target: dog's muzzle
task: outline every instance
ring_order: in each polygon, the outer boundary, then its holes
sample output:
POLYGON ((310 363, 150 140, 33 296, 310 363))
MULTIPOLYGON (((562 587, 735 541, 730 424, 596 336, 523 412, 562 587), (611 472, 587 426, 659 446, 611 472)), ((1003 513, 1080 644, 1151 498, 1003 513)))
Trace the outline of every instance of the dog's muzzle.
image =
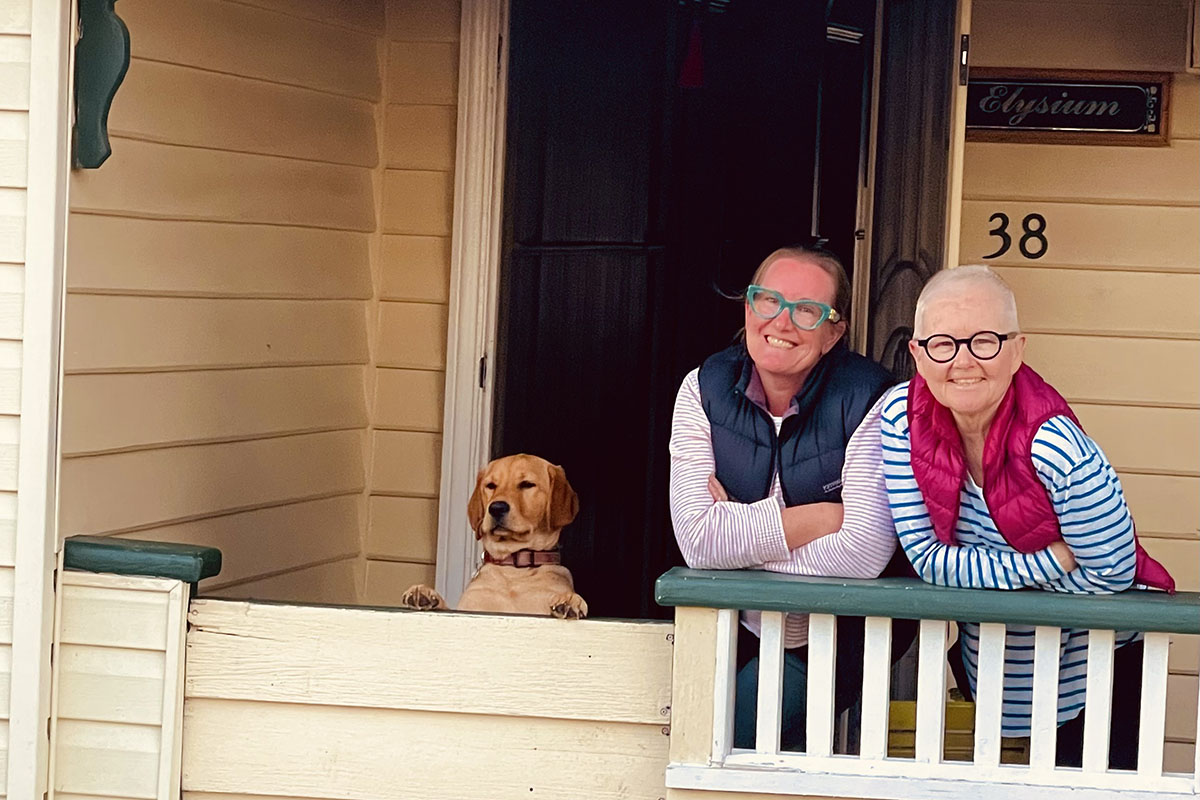
POLYGON ((509 511, 510 507, 508 503, 504 501, 494 501, 488 505, 488 514, 498 523, 502 522, 509 511))

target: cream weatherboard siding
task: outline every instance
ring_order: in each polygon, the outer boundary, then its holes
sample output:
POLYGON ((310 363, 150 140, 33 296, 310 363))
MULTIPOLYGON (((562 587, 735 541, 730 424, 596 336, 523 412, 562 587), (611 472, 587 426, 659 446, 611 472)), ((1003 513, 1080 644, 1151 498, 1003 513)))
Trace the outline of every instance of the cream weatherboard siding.
POLYGON ((380 253, 373 324, 374 383, 371 401, 371 447, 369 517, 365 549, 366 563, 365 602, 393 605, 407 586, 419 582, 433 583, 437 540, 437 516, 446 356, 448 294, 455 154, 459 49, 459 4, 453 0, 428 0, 419 3, 397 1, 387 3, 382 150, 383 172, 380 253))
POLYGON ((596 621, 577 623, 533 618, 262 605, 201 599, 192 604, 187 638, 182 783, 185 797, 213 799, 238 797, 317 798, 369 797, 387 800, 485 796, 489 798, 625 798, 651 800, 663 797, 671 715, 672 626, 668 623, 596 621))
MULTIPOLYGON (((991 260, 1017 294, 1023 329, 1031 335, 1026 359, 1071 401, 1086 429, 1102 446, 1118 470, 1145 547, 1168 566, 1184 591, 1200 588, 1200 77, 1185 72, 1187 0, 1148 0, 1126 4, 1081 0, 1033 3, 1008 0, 974 0, 971 59, 980 66, 1172 71, 1169 147, 1118 147, 967 142, 964 171, 961 262, 981 262, 1000 242, 990 235, 992 213, 1007 213, 1015 241, 1006 255, 991 260), (1023 217, 1034 212, 1045 216, 1048 252, 1039 259, 1023 259, 1017 245, 1023 217)), ((1171 652, 1168 707, 1166 759, 1169 768, 1191 769, 1196 735, 1195 705, 1200 659, 1196 640, 1176 637, 1171 652)))
POLYGON ((458 3, 450 0, 415 3, 362 0, 331 5, 303 0, 200 0, 182 4, 124 0, 118 10, 130 28, 133 59, 110 115, 113 157, 99 170, 72 175, 63 426, 62 532, 104 534, 219 546, 225 556, 225 571, 203 587, 205 593, 304 601, 391 602, 408 583, 432 579, 436 532, 456 110, 458 3))
POLYGON ((113 155, 100 169, 72 174, 63 403, 62 534, 104 534, 217 546, 225 553, 225 570, 203 588, 211 594, 354 603, 361 593, 368 413, 365 388, 376 210, 377 123, 381 86, 377 53, 384 20, 382 0, 332 4, 276 0, 191 0, 185 3, 124 0, 117 10, 130 28, 133 61, 109 116, 113 155))
POLYGON ((30 0, 0 0, 0 796, 5 793, 7 784, 10 677, 12 666, 12 641, 17 495, 17 463, 20 422, 19 411, 23 321, 28 120, 30 73, 30 0))
POLYGON ((181 755, 182 692, 188 586, 176 580, 108 575, 65 571, 60 578, 54 641, 55 676, 50 729, 54 796, 63 799, 88 796, 166 800, 177 797, 181 755))

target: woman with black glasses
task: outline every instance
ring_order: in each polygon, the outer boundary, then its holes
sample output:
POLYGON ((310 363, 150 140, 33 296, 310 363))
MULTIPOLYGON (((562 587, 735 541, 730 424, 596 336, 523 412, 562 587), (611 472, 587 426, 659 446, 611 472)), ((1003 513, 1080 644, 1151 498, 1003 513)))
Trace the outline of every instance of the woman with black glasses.
MULTIPOLYGON (((693 568, 722 569, 754 568, 803 575, 867 578, 878 577, 897 550, 883 483, 878 418, 875 402, 893 381, 882 367, 848 350, 843 343, 850 284, 836 256, 819 248, 797 247, 774 251, 758 268, 744 296, 745 335, 686 376, 677 397, 670 442, 671 461, 670 504, 675 535, 686 562, 693 568)), ((789 614, 786 620, 781 747, 803 749, 805 729, 807 615, 789 614)), ((754 748, 759 617, 746 611, 741 624, 756 636, 740 635, 735 718, 735 747, 754 748)), ((862 692, 862 619, 841 618, 838 631, 836 709, 848 708, 862 692)), ((901 654, 912 637, 894 636, 901 654)))
MULTIPOLYGON (((932 277, 918 298, 911 349, 918 375, 884 396, 881 425, 886 486, 901 547, 921 578, 933 584, 966 588, 1015 589, 1033 587, 1051 591, 1094 594, 1118 592, 1137 584, 1172 591, 1175 585, 1166 570, 1142 550, 1116 474, 1101 449, 1083 431, 1066 401, 1024 362, 1025 336, 1020 333, 1014 294, 992 269, 978 265, 948 269, 932 277)), ((1135 769, 1141 666, 1141 633, 1117 632, 1110 760, 1112 768, 1135 769)), ((1060 646, 1057 763, 1081 765, 1088 632, 1064 628, 1060 646)), ((1007 626, 1001 735, 1020 739, 1031 735, 1033 626, 1007 626)), ((968 696, 975 690, 979 632, 977 623, 960 623, 961 654, 969 686, 961 687, 968 696)))

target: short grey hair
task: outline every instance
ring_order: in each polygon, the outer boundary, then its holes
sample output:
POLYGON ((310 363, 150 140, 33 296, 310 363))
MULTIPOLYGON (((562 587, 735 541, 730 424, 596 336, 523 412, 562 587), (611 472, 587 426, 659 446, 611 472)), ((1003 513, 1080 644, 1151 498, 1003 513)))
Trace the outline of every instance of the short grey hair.
POLYGON ((1011 324, 1009 331, 998 331, 1002 333, 1019 331, 1019 325, 1016 300, 1010 287, 991 267, 981 264, 973 264, 955 267, 938 272, 927 281, 917 300, 914 317, 914 336, 922 335, 926 332, 922 329, 923 315, 926 307, 933 299, 969 284, 987 286, 995 291, 1011 324))

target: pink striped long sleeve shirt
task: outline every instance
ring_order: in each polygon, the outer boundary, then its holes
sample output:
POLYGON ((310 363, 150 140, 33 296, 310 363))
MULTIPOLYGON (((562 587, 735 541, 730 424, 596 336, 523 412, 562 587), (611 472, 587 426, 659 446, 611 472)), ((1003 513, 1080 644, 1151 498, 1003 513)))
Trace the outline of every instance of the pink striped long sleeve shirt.
MULTIPOLYGON (((669 447, 671 456, 670 507, 675 535, 686 564, 697 569, 758 569, 799 575, 858 578, 876 578, 893 555, 897 540, 884 484, 880 424, 880 402, 870 410, 847 445, 842 475, 843 524, 840 530, 790 551, 785 538, 781 513, 784 503, 778 473, 774 478, 769 496, 757 502, 714 501, 707 488, 708 477, 715 472, 710 423, 701 405, 697 368, 686 376, 677 395, 669 447)), ((807 643, 808 615, 788 614, 785 625, 785 647, 797 647, 807 643)), ((760 631, 760 613, 748 610, 742 614, 742 624, 757 635, 760 631)))

